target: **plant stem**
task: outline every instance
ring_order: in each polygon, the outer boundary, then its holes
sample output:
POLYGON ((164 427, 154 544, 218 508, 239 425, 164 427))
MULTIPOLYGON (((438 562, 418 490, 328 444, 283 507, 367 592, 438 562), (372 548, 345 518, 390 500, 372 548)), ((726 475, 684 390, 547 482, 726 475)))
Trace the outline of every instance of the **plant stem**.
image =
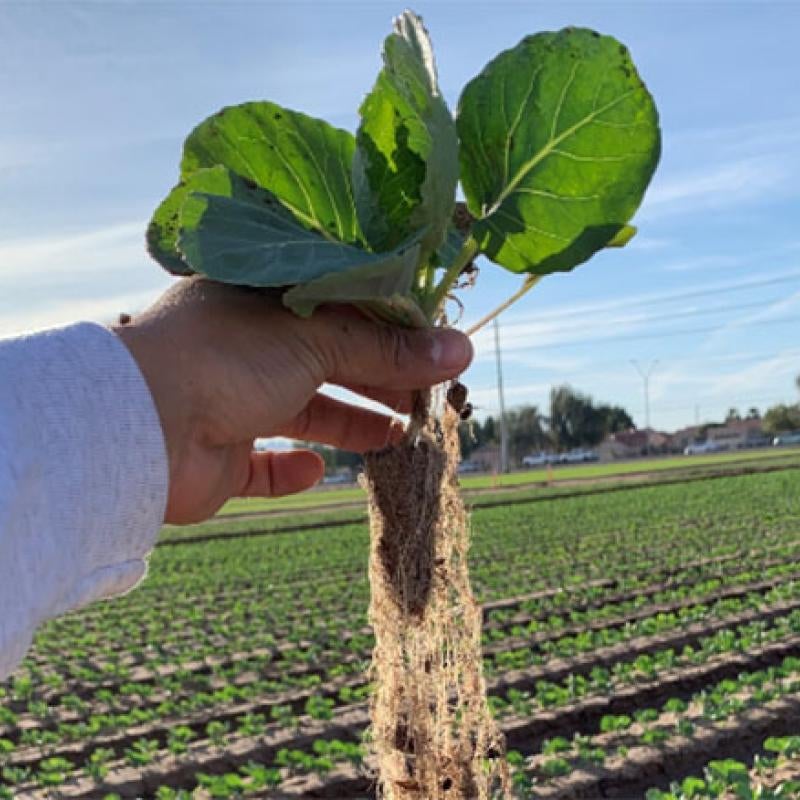
POLYGON ((427 316, 432 320, 434 316, 441 308, 449 292, 455 284, 464 268, 475 258, 479 250, 478 244, 469 236, 464 242, 460 251, 445 273, 442 279, 431 295, 425 309, 427 316))
POLYGON ((538 275, 529 275, 524 282, 521 288, 513 295, 499 306, 468 329, 466 333, 469 337, 482 328, 524 295, 539 282, 542 276, 538 275))

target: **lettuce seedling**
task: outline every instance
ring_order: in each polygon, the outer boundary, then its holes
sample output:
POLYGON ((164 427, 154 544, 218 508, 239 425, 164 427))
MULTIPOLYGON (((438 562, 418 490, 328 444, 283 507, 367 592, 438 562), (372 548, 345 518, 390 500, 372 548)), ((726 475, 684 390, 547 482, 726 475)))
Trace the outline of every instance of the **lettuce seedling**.
MULTIPOLYGON (((418 16, 404 12, 383 44, 383 69, 361 106, 356 135, 265 100, 225 108, 200 124, 185 140, 178 184, 158 208, 147 231, 148 251, 175 275, 202 275, 220 282, 279 290, 286 308, 301 316, 311 315, 319 304, 346 304, 379 321, 418 327, 449 324, 446 302, 474 279, 474 261, 480 256, 522 277, 519 290, 469 330, 475 331, 550 273, 570 271, 603 248, 623 246, 636 232, 630 224, 659 159, 660 139, 656 108, 625 47, 611 37, 578 28, 535 34, 497 56, 463 89, 454 118, 441 94, 430 39, 418 16)), ((457 481, 459 412, 466 401, 464 387, 455 384, 437 407, 428 392, 419 393, 402 443, 364 457, 371 531, 369 620, 374 631, 370 745, 378 763, 380 795, 390 800, 489 798, 498 788, 509 797, 511 782, 501 735, 488 709, 481 653, 481 613, 470 588, 468 572, 469 525, 457 481)))

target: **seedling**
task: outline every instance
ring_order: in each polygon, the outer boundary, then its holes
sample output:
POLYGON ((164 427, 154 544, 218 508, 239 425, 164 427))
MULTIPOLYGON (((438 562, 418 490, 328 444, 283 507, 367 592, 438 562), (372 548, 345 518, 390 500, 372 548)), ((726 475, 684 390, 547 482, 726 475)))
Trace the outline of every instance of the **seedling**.
MULTIPOLYGON (((303 317, 322 304, 345 304, 376 320, 412 327, 444 326, 456 320, 449 302, 475 282, 478 256, 523 277, 517 291, 468 330, 472 334, 530 290, 544 275, 571 270, 604 248, 624 246, 636 232, 630 224, 659 159, 660 137, 655 106, 625 47, 611 37, 576 28, 532 35, 496 57, 463 89, 454 119, 440 91, 430 38, 418 16, 405 11, 384 43, 382 71, 360 108, 361 122, 355 135, 265 100, 226 108, 200 124, 185 141, 179 183, 155 212, 147 236, 150 253, 171 273, 278 291, 286 308, 303 317), (465 200, 455 203, 459 183, 465 200)), ((481 615, 470 590, 467 568, 468 526, 457 483, 459 404, 445 402, 445 393, 419 392, 402 444, 365 457, 372 537, 370 622, 375 630, 373 736, 383 797, 486 797, 497 780, 510 792, 500 738, 487 708, 480 650, 481 615)))

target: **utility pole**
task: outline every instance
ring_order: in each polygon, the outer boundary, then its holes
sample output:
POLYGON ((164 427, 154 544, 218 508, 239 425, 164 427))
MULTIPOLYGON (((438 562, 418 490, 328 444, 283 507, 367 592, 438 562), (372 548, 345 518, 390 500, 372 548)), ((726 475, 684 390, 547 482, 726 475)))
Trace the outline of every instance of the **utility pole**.
POLYGON ((505 405, 504 398, 502 365, 499 334, 499 324, 496 316, 493 322, 497 376, 498 395, 500 415, 500 473, 508 473, 508 435, 506 423, 505 405))
POLYGON ((631 360, 632 364, 643 381, 644 400, 645 408, 645 429, 647 432, 646 451, 649 455, 649 447, 650 437, 649 435, 650 427, 649 385, 651 374, 660 361, 654 360, 646 370, 642 369, 636 360, 631 360))

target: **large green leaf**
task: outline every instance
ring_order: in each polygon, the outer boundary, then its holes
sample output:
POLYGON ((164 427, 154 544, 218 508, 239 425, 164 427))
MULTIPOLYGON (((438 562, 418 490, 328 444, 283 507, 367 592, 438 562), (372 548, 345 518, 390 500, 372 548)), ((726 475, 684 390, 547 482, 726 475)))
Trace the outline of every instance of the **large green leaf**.
POLYGON ((583 29, 566 29, 557 33, 543 33, 523 39, 518 46, 499 55, 465 88, 459 103, 457 124, 460 140, 461 177, 470 212, 478 218, 471 231, 483 254, 512 271, 540 274, 569 270, 610 243, 631 237, 624 227, 640 203, 660 155, 660 136, 655 105, 633 64, 626 48, 614 39, 583 29))
MULTIPOLYGON (((193 271, 221 282, 260 287, 290 286, 309 282, 329 273, 345 272, 357 266, 390 264, 398 257, 398 252, 374 253, 324 237, 317 232, 303 227, 273 195, 234 173, 228 172, 229 194, 192 193, 183 202, 180 213, 180 230, 177 245, 183 259, 193 271)), ((402 252, 413 249, 409 244, 402 252)))
POLYGON ((324 303, 355 304, 368 313, 384 320, 409 326, 418 326, 426 324, 425 316, 412 297, 412 289, 419 257, 419 243, 399 250, 383 261, 358 266, 343 272, 328 273, 313 281, 296 286, 284 294, 283 303, 300 316, 309 316, 317 306, 324 303))
POLYGON ((187 275, 194 272, 177 250, 177 240, 179 232, 181 207, 191 192, 200 192, 230 196, 234 190, 229 171, 222 166, 212 168, 199 170, 178 183, 155 211, 146 233, 147 248, 152 257, 156 260, 168 271, 177 275, 187 275))
POLYGON ((353 167, 356 202, 362 226, 372 247, 378 250, 390 249, 421 228, 428 229, 422 243, 422 262, 442 243, 453 210, 458 174, 458 143, 454 120, 439 90, 431 42, 420 18, 408 11, 395 20, 393 33, 385 40, 383 52, 384 67, 371 91, 360 108, 361 123, 357 133, 357 149, 353 167))
POLYGON ((353 134, 333 127, 325 122, 268 102, 254 102, 226 108, 201 123, 186 139, 181 167, 182 176, 189 175, 199 168, 222 164, 240 175, 250 179, 274 195, 302 225, 328 239, 353 244, 365 244, 356 213, 351 180, 351 169, 355 144, 353 134))

